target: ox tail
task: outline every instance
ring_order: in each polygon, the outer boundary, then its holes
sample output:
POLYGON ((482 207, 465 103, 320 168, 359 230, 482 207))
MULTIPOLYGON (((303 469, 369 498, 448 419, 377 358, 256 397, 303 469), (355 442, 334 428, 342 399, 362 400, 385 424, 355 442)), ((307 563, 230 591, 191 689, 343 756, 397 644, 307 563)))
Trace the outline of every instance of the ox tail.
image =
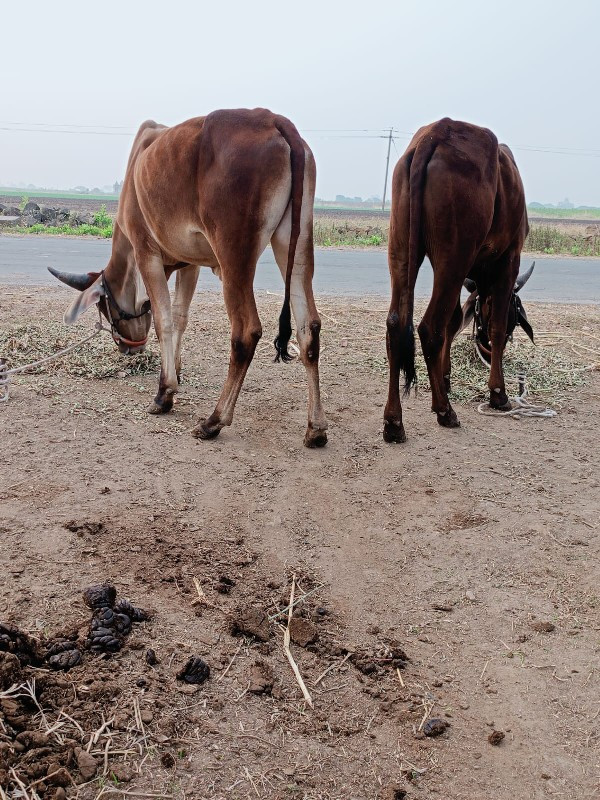
POLYGON ((277 117, 276 125, 277 129, 290 147, 291 185, 291 229, 285 283, 284 303, 280 314, 278 334, 274 341, 276 352, 275 361, 289 362, 292 358, 288 351, 288 345, 292 334, 290 300, 291 280, 297 245, 300 233, 301 215, 305 167, 305 151, 303 141, 295 126, 288 120, 282 117, 277 117))
POLYGON ((415 362, 415 340, 413 319, 414 311, 414 294, 419 265, 419 258, 423 197, 428 164, 440 139, 436 130, 419 141, 410 166, 409 179, 409 233, 406 296, 406 309, 400 321, 401 327, 398 335, 399 355, 399 364, 405 377, 404 396, 408 395, 412 387, 416 385, 417 380, 415 362))

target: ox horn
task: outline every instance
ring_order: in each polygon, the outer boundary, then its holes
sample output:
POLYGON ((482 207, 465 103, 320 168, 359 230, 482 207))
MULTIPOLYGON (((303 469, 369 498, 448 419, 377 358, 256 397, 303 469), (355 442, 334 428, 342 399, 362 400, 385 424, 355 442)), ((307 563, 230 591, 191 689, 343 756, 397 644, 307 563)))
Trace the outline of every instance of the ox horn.
POLYGON ((80 291, 83 291, 87 289, 96 281, 100 274, 100 273, 93 272, 81 274, 73 273, 69 273, 57 270, 48 266, 48 270, 52 275, 65 284, 80 291))
POLYGON ((526 272, 519 275, 516 280, 515 285, 514 292, 517 293, 520 291, 530 278, 535 266, 535 261, 533 261, 530 268, 526 272))
POLYGON ((464 282, 463 283, 464 288, 471 293, 471 292, 476 291, 477 287, 475 281, 469 278, 465 278, 464 282))

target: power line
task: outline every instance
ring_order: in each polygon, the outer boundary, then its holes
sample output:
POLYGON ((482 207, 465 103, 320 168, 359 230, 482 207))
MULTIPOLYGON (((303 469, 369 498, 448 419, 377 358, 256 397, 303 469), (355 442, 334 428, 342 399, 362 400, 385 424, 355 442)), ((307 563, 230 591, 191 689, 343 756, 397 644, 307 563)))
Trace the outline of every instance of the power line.
MULTIPOLYGON (((0 131, 9 132, 26 132, 50 134, 86 135, 109 136, 123 136, 130 137, 135 135, 136 131, 123 126, 64 123, 47 123, 4 121, 0 121, 0 131)), ((390 129, 302 129, 302 133, 322 134, 313 138, 328 139, 390 139, 390 129)), ((600 150, 595 148, 584 148, 522 144, 511 147, 519 151, 584 157, 589 158, 600 158, 600 150)), ((396 140, 412 138, 415 133, 393 128, 391 139, 394 144, 396 140)))

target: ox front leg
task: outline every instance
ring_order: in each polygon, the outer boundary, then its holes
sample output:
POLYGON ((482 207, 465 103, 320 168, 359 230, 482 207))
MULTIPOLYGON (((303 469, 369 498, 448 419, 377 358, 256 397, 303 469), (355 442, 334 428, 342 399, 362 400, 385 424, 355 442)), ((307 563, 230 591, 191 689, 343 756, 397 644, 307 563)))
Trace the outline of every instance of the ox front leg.
POLYGON ((231 425, 235 407, 246 374, 254 355, 255 349, 263 333, 255 302, 252 287, 254 268, 249 274, 241 272, 233 276, 223 275, 224 298, 231 326, 231 352, 227 378, 221 395, 213 413, 206 419, 200 419, 192 432, 195 437, 205 440, 215 438, 223 427, 231 425))
POLYGON ((181 353, 183 337, 188 323, 189 309, 196 287, 200 270, 200 267, 191 265, 177 270, 175 292, 172 307, 172 311, 174 331, 174 347, 175 369, 178 383, 181 383, 181 353))
POLYGON ((508 410, 512 407, 506 391, 502 362, 505 346, 508 314, 515 278, 518 272, 518 261, 517 267, 509 273, 506 284, 492 288, 492 305, 489 326, 489 336, 491 347, 491 366, 488 384, 490 391, 490 407, 499 410, 508 410))
POLYGON ((167 280, 162 259, 154 254, 150 255, 136 252, 136 260, 151 300, 154 325, 160 345, 161 357, 161 368, 157 395, 148 408, 148 412, 154 414, 166 413, 172 409, 174 396, 178 386, 175 366, 173 332, 173 323, 170 298, 167 280))

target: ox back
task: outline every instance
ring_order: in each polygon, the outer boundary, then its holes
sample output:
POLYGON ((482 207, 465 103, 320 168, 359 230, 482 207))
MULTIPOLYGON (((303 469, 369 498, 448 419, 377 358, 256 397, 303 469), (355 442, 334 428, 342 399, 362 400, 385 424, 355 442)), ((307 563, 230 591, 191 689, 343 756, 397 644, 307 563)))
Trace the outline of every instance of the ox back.
POLYGON ((462 322, 460 291, 466 277, 475 281, 481 298, 490 298, 490 340, 491 346, 490 405, 495 408, 507 408, 508 402, 502 369, 502 356, 506 340, 507 315, 519 267, 521 251, 528 229, 523 187, 512 153, 506 145, 500 145, 491 130, 446 118, 419 130, 395 168, 393 177, 389 253, 392 296, 387 322, 387 346, 390 374, 388 399, 384 415, 384 439, 390 442, 405 441, 399 385, 400 373, 404 373, 404 392, 408 392, 416 381, 413 318, 415 281, 426 254, 435 272, 432 298, 418 329, 432 391, 432 407, 440 424, 446 427, 459 427, 459 422, 448 398, 451 371, 450 352, 452 341, 462 322))

